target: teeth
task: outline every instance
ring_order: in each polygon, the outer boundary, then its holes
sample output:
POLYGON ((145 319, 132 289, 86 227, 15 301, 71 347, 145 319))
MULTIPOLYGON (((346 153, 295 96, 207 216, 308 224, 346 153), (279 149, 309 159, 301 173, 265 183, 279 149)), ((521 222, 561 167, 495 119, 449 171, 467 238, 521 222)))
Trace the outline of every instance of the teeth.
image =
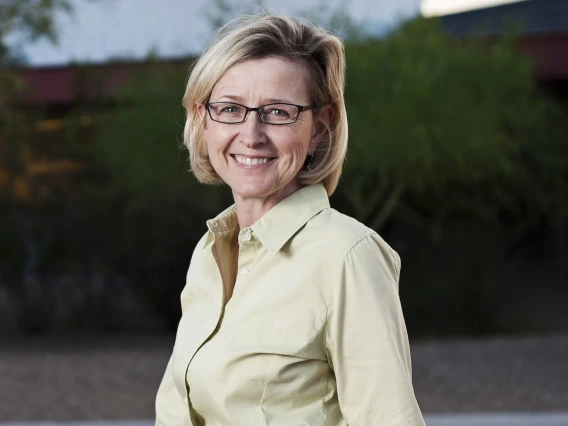
POLYGON ((235 159, 241 164, 249 166, 254 166, 260 164, 264 164, 268 162, 269 158, 256 158, 252 159, 247 157, 236 155, 235 154, 235 159))

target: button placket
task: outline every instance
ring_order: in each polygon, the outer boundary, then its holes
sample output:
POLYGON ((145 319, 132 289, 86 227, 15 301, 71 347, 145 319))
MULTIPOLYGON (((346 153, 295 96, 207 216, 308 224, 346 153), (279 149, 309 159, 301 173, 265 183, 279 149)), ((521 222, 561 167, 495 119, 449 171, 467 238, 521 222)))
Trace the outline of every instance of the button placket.
POLYGON ((252 255, 254 250, 255 240, 252 232, 249 228, 245 228, 240 232, 239 239, 239 264, 238 264, 240 276, 245 277, 249 275, 250 271, 250 262, 253 257, 252 255))

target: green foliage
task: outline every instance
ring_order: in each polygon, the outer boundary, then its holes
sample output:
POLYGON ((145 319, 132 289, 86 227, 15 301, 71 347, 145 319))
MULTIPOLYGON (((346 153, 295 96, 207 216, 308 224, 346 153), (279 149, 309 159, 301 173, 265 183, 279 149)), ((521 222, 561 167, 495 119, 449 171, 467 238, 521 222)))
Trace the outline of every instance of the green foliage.
POLYGON ((0 4, 0 130, 0 150, 6 150, 5 141, 9 138, 13 138, 15 133, 19 132, 21 120, 14 108, 10 106, 24 90, 22 82, 9 70, 3 66, 11 64, 18 55, 8 43, 7 38, 16 36, 19 41, 34 41, 40 38, 45 37, 51 41, 56 43, 57 37, 54 20, 54 14, 59 11, 71 12, 71 6, 69 0, 3 0, 0 4))
MULTIPOLYGON (((520 248, 527 230, 553 228, 568 218, 568 155, 566 110, 546 97, 534 86, 532 62, 516 52, 514 36, 489 44, 456 41, 440 31, 435 21, 418 19, 407 22, 384 39, 362 37, 360 32, 349 30, 350 19, 336 23, 351 35, 346 45, 348 74, 346 94, 350 131, 350 145, 344 173, 333 202, 334 206, 378 230, 403 257, 401 292, 409 329, 415 333, 483 333, 501 330, 497 315, 515 284, 522 280, 526 255, 520 248)), ((65 128, 40 148, 46 156, 62 156, 89 166, 73 176, 73 184, 66 192, 54 193, 42 205, 10 204, 10 200, 0 195, 0 241, 0 269, 2 284, 15 282, 14 293, 36 313, 36 304, 18 284, 18 276, 26 269, 47 278, 62 274, 99 275, 127 280, 145 295, 154 308, 175 328, 180 313, 179 297, 193 248, 206 229, 205 222, 233 202, 226 188, 200 185, 188 171, 187 152, 181 141, 185 117, 180 103, 188 73, 185 65, 152 61, 138 70, 118 92, 111 107, 93 94, 103 93, 110 76, 79 67, 77 85, 83 92, 86 107, 67 115, 65 128), (94 124, 87 128, 80 124, 82 115, 90 116, 94 124)), ((32 148, 33 140, 22 136, 26 121, 10 121, 10 127, 0 127, 0 141, 11 139, 19 143, 0 146, 1 165, 16 171, 22 167, 22 156, 32 148)), ((25 327, 38 329, 33 316, 25 327)))
POLYGON ((568 126, 567 111, 536 88, 532 62, 517 51, 515 35, 492 41, 456 40, 440 30, 435 20, 413 19, 383 39, 370 38, 347 42, 347 81, 346 96, 350 133, 348 157, 336 199, 339 207, 380 232, 401 253, 403 261, 401 292, 410 330, 420 333, 483 333, 499 331, 498 314, 517 283, 521 282, 527 260, 525 237, 530 230, 556 227, 568 218, 568 147, 565 142, 568 126))
MULTIPOLYGON (((20 41, 33 40, 43 37, 56 41, 56 33, 53 20, 53 13, 58 10, 69 11, 70 7, 67 0, 1 0, 0 5, 0 182, 0 210, 0 286, 5 287, 25 305, 25 290, 22 285, 22 275, 26 267, 36 268, 38 256, 34 252, 34 245, 30 244, 31 234, 37 234, 33 218, 28 208, 20 202, 13 199, 11 187, 5 183, 17 175, 22 176, 24 167, 23 160, 30 152, 30 145, 26 138, 26 129, 30 123, 29 117, 25 117, 14 105, 24 90, 23 82, 5 66, 17 64, 18 53, 8 44, 7 39, 16 35, 20 41)), ((23 323, 27 323, 28 316, 24 316, 23 323)))
POLYGON ((397 213, 413 220, 422 216, 446 218, 458 215, 494 218, 504 210, 523 218, 529 208, 533 216, 566 210, 568 187, 561 177, 568 169, 568 157, 559 158, 560 134, 551 135, 550 128, 558 129, 563 112, 534 89, 532 62, 515 51, 514 38, 501 40, 490 46, 471 42, 459 42, 444 34, 433 20, 418 19, 407 22, 385 39, 373 39, 347 44, 348 68, 346 96, 350 128, 350 148, 346 165, 342 196, 347 200, 358 219, 379 230, 397 213), (553 195, 547 190, 551 179, 557 179, 553 195), (535 180, 534 172, 545 169, 547 175, 535 180), (549 127, 551 115, 556 115, 555 126, 549 127))
MULTIPOLYGON (((514 39, 507 39, 490 46, 459 43, 443 34, 432 21, 412 20, 384 39, 356 39, 347 43, 348 67, 346 99, 350 124, 350 146, 345 172, 333 205, 384 233, 403 257, 402 294, 410 325, 416 332, 458 332, 479 333, 498 330, 497 314, 512 284, 522 272, 522 256, 512 248, 526 231, 544 218, 550 223, 566 216, 566 147, 562 143, 564 111, 534 88, 531 62, 514 51, 514 39)), ((180 101, 187 70, 156 63, 134 78, 121 93, 116 110, 98 138, 97 163, 109 173, 104 185, 94 187, 90 196, 100 229, 113 229, 112 238, 100 246, 112 271, 129 274, 157 308, 174 326, 179 312, 178 299, 193 246, 205 230, 204 223, 231 202, 227 191, 197 184, 187 171, 187 152, 179 146, 184 119, 180 101)))
POLYGON ((119 105, 113 113, 110 121, 97 137, 97 164, 108 173, 104 185, 91 188, 89 198, 98 200, 97 216, 106 217, 99 229, 114 229, 112 237, 105 242, 107 262, 115 273, 130 276, 152 304, 174 327, 179 317, 179 294, 185 283, 185 274, 194 246, 206 230, 205 221, 214 216, 231 203, 229 192, 219 187, 209 187, 199 184, 189 172, 187 150, 182 147, 181 138, 185 118, 181 103, 187 71, 185 66, 155 63, 149 65, 132 79, 119 93, 119 105))

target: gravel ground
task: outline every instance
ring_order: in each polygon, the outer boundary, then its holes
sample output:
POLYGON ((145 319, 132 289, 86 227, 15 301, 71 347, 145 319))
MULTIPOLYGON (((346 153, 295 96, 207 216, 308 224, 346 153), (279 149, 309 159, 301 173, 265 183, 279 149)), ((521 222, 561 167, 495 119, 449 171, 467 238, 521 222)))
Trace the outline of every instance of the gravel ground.
POLYGON ((413 374, 415 391, 421 407, 426 412, 526 411, 568 411, 568 333, 538 337, 498 338, 471 340, 437 341, 414 342, 411 346, 413 357, 413 374))
MULTIPOLYGON (((43 420, 135 419, 147 419, 153 417, 153 400, 173 343, 172 337, 138 336, 84 336, 71 338, 1 339, 0 344, 0 421, 43 420)), ((414 380, 417 397, 424 412, 523 411, 545 411, 568 410, 568 333, 536 337, 508 337, 471 340, 419 341, 412 342, 414 380)))

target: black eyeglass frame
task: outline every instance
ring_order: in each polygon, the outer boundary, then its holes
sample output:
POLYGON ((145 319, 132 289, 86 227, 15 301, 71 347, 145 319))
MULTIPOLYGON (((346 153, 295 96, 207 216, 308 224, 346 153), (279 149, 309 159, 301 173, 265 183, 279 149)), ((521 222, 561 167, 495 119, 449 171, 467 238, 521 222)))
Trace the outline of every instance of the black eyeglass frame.
POLYGON ((316 109, 324 106, 327 104, 319 105, 310 105, 304 106, 290 103, 282 102, 272 103, 264 105, 257 107, 248 107, 239 103, 223 101, 217 102, 207 102, 205 105, 211 119, 216 122, 224 124, 240 124, 246 121, 247 118, 250 111, 256 111, 259 121, 264 124, 280 126, 281 125, 287 125, 296 123, 301 112, 316 109), (294 121, 285 123, 270 123, 263 121, 262 116, 260 110, 271 105, 287 105, 296 107, 299 110, 294 121), (245 114, 242 120, 237 122, 227 122, 216 120, 212 115, 210 110, 210 106, 215 104, 227 104, 236 105, 245 108, 245 114))

